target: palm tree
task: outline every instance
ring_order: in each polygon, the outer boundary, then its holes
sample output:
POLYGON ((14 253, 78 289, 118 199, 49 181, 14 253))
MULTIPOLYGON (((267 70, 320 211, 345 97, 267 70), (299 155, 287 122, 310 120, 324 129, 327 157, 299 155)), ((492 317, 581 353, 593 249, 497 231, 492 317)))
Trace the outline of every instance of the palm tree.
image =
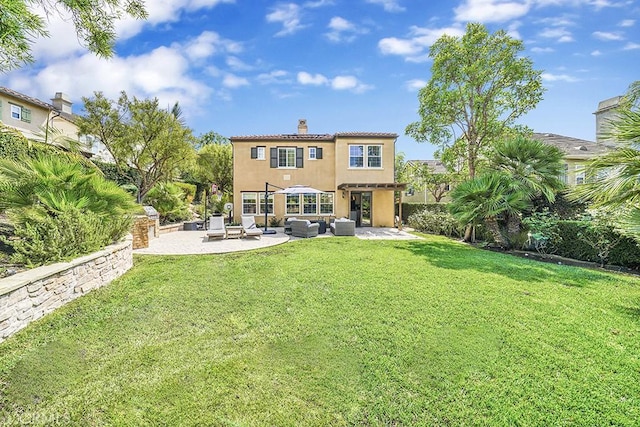
POLYGON ((477 225, 483 222, 496 241, 501 247, 510 248, 511 244, 504 235, 499 224, 499 220, 506 215, 512 215, 531 208, 531 203, 527 193, 518 186, 514 186, 512 178, 507 174, 499 172, 489 172, 460 184, 452 191, 451 196, 452 201, 449 206, 450 212, 462 225, 477 225))
MULTIPOLYGON (((489 155, 489 167, 493 170, 505 173, 511 176, 512 181, 511 185, 518 188, 520 192, 524 193, 529 200, 542 196, 549 202, 554 202, 556 193, 564 189, 564 185, 560 178, 563 168, 563 153, 557 148, 522 136, 518 136, 513 138, 501 140, 494 144, 493 149, 489 155)), ((507 216, 507 227, 509 235, 516 235, 520 230, 521 223, 519 212, 507 216)))
POLYGON ((602 207, 616 209, 621 215, 620 225, 622 229, 635 238, 640 241, 640 104, 640 80, 631 85, 628 92, 623 101, 615 119, 611 121, 606 137, 616 142, 619 148, 599 158, 595 159, 588 164, 586 169, 588 180, 586 184, 576 187, 569 195, 571 199, 589 202, 595 207, 602 207))

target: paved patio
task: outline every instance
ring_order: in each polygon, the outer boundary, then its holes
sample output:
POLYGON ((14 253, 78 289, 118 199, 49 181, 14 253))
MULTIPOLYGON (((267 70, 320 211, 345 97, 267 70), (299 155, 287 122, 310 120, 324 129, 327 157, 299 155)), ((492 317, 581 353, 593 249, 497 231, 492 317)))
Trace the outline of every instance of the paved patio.
MULTIPOLYGON (((229 239, 216 239, 208 240, 204 231, 179 231, 163 234, 158 238, 150 240, 148 248, 133 250, 137 254, 172 255, 226 253, 252 250, 282 244, 289 241, 302 240, 299 238, 290 236, 284 233, 283 227, 275 227, 276 233, 264 235, 259 239, 255 238, 229 239)), ((356 228, 356 238, 365 239, 400 240, 421 239, 421 237, 393 228, 356 228)), ((321 234, 316 238, 337 238, 328 230, 326 234, 321 234)))

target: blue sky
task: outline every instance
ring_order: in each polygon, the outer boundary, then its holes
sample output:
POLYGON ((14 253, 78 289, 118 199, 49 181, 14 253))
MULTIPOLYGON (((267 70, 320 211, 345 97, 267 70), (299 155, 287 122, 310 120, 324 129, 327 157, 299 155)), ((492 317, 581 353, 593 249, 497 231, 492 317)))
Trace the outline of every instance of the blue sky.
POLYGON ((82 113, 81 97, 100 90, 115 100, 121 90, 139 97, 158 97, 167 107, 179 100, 188 124, 198 135, 212 130, 226 136, 296 132, 298 119, 306 117, 311 133, 362 131, 399 133, 397 150, 405 153, 407 159, 432 159, 435 146, 417 143, 403 134, 407 124, 417 120, 417 91, 430 77, 429 47, 441 34, 461 35, 467 22, 483 22, 492 32, 502 28, 523 41, 535 68, 544 71, 545 98, 537 108, 519 121, 535 130, 595 141, 595 112, 599 101, 624 93, 630 83, 640 78, 640 1, 630 0, 469 0, 447 1, 400 0, 319 0, 297 1, 235 0, 146 0, 150 18, 145 22, 126 20, 118 24, 117 54, 109 60, 99 59, 79 46, 73 28, 67 20, 50 17, 51 38, 38 40, 34 46, 35 64, 0 77, 0 84, 46 101, 62 90, 74 100, 74 112, 82 113))

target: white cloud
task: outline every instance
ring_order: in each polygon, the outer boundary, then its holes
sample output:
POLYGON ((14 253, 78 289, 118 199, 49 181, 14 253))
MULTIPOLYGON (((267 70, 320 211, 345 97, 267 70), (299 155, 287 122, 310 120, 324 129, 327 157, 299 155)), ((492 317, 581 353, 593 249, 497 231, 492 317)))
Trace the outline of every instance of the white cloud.
POLYGON ((604 41, 617 41, 622 40, 625 38, 623 36, 618 33, 596 31, 592 33, 592 34, 594 38, 604 41))
POLYGON ((635 50, 640 49, 640 44, 632 42, 628 42, 624 47, 623 50, 635 50))
POLYGON ((373 88, 371 86, 360 82, 356 77, 348 75, 341 76, 337 76, 331 79, 321 74, 311 74, 307 72, 299 72, 297 76, 297 82, 303 85, 322 86, 329 86, 335 90, 349 90, 355 93, 362 93, 373 88))
POLYGON ((524 2, 499 0, 465 0, 464 3, 454 9, 456 22, 482 22, 484 23, 509 21, 526 15, 529 11, 531 7, 531 1, 524 2))
POLYGON ((418 79, 413 79, 406 82, 405 81, 405 86, 408 90, 413 92, 421 89, 426 86, 428 82, 424 80, 418 79))
POLYGON ((331 80, 331 87, 335 90, 349 90, 356 93, 362 93, 373 88, 371 86, 363 83, 359 81, 355 76, 337 76, 331 80))
POLYGON ((222 85, 227 88, 233 89, 250 85, 247 79, 243 77, 240 77, 230 73, 228 73, 223 77, 222 85))
POLYGON ((331 0, 318 0, 314 1, 309 1, 305 3, 304 2, 304 7, 309 8, 316 8, 333 5, 335 1, 331 0))
POLYGON ((565 74, 561 74, 543 73, 541 77, 545 81, 552 82, 561 81, 568 82, 570 83, 579 81, 580 80, 576 78, 565 74))
POLYGON ((406 10, 404 7, 399 4, 398 0, 365 0, 368 2, 366 3, 377 4, 383 6, 384 10, 388 12, 402 12, 406 10))
POLYGON ((289 72, 282 70, 275 70, 268 73, 262 73, 257 76, 257 81, 262 84, 286 84, 290 83, 289 72))
POLYGON ((239 58, 235 56, 228 56, 225 61, 227 65, 230 68, 237 71, 248 71, 253 70, 254 67, 244 62, 239 58))
POLYGON ((321 74, 310 75, 312 74, 305 72, 298 72, 297 79, 298 83, 305 85, 311 85, 318 86, 328 84, 329 80, 321 74))
POLYGON ((619 23, 619 26, 624 27, 631 27, 635 25, 635 20, 631 19, 625 19, 619 23))
POLYGON ((539 34, 540 37, 548 38, 552 39, 556 39, 557 42, 562 43, 570 42, 574 41, 572 33, 565 28, 561 27, 555 28, 546 28, 542 30, 539 34))
POLYGON ((366 29, 357 27, 355 24, 339 16, 331 17, 328 27, 331 30, 324 35, 332 42, 350 42, 354 40, 357 35, 367 33, 366 29))
POLYGON ((531 51, 535 53, 550 53, 556 51, 552 48, 550 47, 534 47, 530 49, 532 50, 531 51))
POLYGON ((301 17, 302 9, 299 5, 292 3, 288 3, 286 4, 281 4, 276 6, 271 13, 267 14, 266 18, 267 22, 274 23, 280 23, 284 27, 275 36, 284 36, 293 34, 305 27, 301 22, 301 17))
POLYGON ((209 31, 204 31, 203 33, 184 44, 174 44, 177 46, 181 46, 188 58, 192 60, 200 60, 205 59, 217 53, 238 53, 242 51, 242 46, 240 43, 230 40, 221 38, 217 33, 209 31))
POLYGON ((591 56, 597 57, 602 55, 602 52, 598 50, 595 50, 590 53, 591 56))
POLYGON ((407 61, 414 62, 423 62, 428 59, 427 52, 429 47, 439 38, 445 34, 456 37, 460 37, 465 34, 463 29, 456 27, 452 27, 436 29, 417 27, 411 27, 411 33, 409 38, 402 38, 392 37, 381 39, 378 43, 378 47, 383 55, 395 55, 404 56, 407 61))

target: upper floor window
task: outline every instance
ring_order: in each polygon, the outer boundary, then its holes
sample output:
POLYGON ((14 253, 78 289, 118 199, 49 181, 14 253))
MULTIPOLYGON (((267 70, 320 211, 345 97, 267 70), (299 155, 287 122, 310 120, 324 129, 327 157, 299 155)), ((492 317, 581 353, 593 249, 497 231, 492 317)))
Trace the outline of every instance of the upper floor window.
POLYGON ((18 120, 21 120, 22 116, 22 108, 19 106, 11 104, 10 106, 11 108, 11 118, 18 120))
POLYGON ((579 164, 575 166, 575 181, 576 185, 581 185, 585 183, 585 174, 584 165, 579 164))
POLYGON ((296 147, 279 147, 278 150, 278 167, 285 168, 296 168, 296 147))
POLYGON ((29 123, 31 122, 31 110, 14 104, 10 104, 10 114, 12 119, 19 120, 29 123))
POLYGON ((314 159, 318 158, 316 156, 317 154, 316 147, 309 147, 308 150, 309 155, 309 159, 314 159))
POLYGON ((382 168, 382 145, 349 145, 349 168, 382 168))
POLYGON ((262 146, 257 146, 259 147, 251 147, 251 158, 254 159, 261 160, 265 160, 266 158, 266 147, 262 146))

